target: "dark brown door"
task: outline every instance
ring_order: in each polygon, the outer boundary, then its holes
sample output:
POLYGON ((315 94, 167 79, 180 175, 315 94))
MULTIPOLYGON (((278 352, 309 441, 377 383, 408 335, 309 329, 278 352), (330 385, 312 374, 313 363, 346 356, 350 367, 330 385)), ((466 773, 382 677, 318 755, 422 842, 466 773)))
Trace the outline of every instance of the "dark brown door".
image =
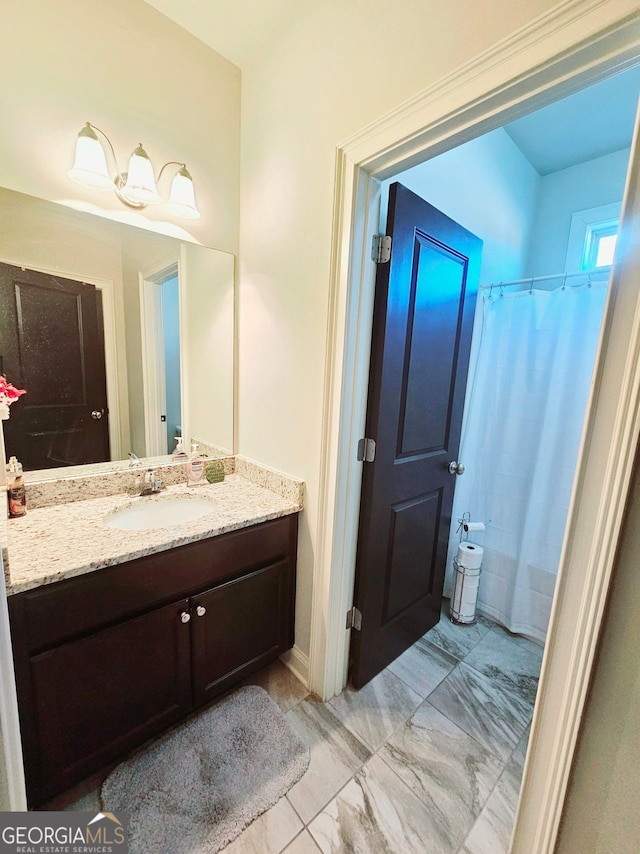
POLYGON ((11 408, 11 417, 4 425, 7 454, 16 456, 28 470, 105 461, 110 460, 103 327, 100 295, 94 286, 0 263, 0 369, 14 385, 28 390, 11 408))
POLYGON ((393 239, 391 261, 379 266, 376 287, 366 435, 377 442, 375 462, 364 464, 357 563, 355 604, 362 613, 362 629, 352 633, 352 683, 360 688, 437 623, 439 619, 455 478, 449 471, 450 462, 457 463, 482 241, 397 182, 390 187, 387 230, 393 239))

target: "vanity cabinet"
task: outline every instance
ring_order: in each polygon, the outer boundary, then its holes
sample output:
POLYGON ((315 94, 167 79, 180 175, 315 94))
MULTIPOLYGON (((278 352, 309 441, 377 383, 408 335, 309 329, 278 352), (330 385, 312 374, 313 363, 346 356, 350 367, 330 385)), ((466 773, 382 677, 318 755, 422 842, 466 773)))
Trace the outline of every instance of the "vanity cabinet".
POLYGON ((293 645, 297 515, 292 515, 157 553, 10 596, 9 605, 29 806, 34 807, 123 755, 258 670, 293 645))

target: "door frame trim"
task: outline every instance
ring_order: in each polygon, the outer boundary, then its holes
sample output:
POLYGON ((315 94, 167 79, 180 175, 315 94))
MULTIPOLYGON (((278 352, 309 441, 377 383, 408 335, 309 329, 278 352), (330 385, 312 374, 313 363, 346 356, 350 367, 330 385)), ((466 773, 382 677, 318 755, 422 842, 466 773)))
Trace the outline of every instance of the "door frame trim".
MULTIPOLYGON (((329 295, 316 575, 314 581, 310 659, 310 688, 326 699, 340 692, 346 682, 349 636, 344 627, 344 615, 352 603, 362 466, 355 459, 355 447, 364 430, 375 267, 369 257, 371 235, 378 230, 379 181, 496 128, 532 110, 637 63, 640 52, 640 20, 634 0, 570 0, 553 8, 475 59, 342 143, 337 149, 329 295)), ((606 321, 566 534, 513 842, 512 852, 551 852, 555 842, 594 657, 628 490, 640 423, 640 295, 633 294, 633 268, 640 260, 632 257, 614 268, 606 321)), ((627 177, 627 227, 631 229, 630 207, 640 208, 637 165, 627 177)))

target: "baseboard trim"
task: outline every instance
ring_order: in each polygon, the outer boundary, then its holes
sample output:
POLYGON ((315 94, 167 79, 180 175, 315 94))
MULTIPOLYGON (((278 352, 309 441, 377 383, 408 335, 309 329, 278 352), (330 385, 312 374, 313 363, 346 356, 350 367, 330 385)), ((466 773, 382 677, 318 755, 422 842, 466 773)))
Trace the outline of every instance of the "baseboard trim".
POLYGON ((283 654, 280 659, 305 686, 309 688, 309 656, 303 652, 298 646, 294 645, 294 647, 283 654))

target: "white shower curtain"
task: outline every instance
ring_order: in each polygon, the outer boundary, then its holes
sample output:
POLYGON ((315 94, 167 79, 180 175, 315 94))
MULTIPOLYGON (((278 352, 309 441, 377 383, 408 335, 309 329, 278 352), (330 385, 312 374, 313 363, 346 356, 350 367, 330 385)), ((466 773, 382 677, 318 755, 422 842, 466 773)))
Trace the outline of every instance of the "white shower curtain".
POLYGON ((481 338, 466 415, 460 457, 466 467, 465 475, 457 479, 446 589, 451 590, 451 565, 459 540, 455 521, 468 511, 472 519, 488 523, 484 533, 470 538, 485 548, 478 603, 480 609, 514 632, 544 642, 548 623, 588 395, 606 295, 606 283, 588 286, 513 292, 484 299, 481 338))

